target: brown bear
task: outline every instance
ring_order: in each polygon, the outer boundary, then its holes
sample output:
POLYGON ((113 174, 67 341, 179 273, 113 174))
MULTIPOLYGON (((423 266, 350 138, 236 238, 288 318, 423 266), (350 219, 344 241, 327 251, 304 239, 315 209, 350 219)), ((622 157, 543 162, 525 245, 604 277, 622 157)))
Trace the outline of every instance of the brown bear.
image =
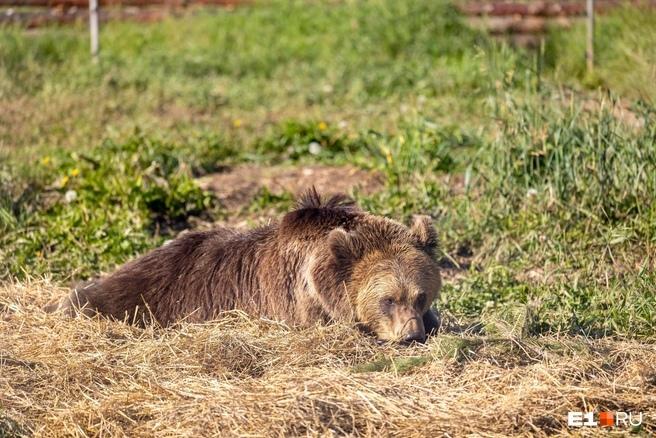
POLYGON ((438 296, 441 286, 440 270, 435 260, 437 236, 429 216, 416 216, 409 228, 398 222, 364 212, 345 196, 337 195, 323 202, 316 190, 312 189, 301 197, 296 209, 286 214, 280 222, 243 232, 222 228, 184 234, 161 247, 124 265, 112 274, 77 288, 64 300, 51 306, 48 310, 61 309, 72 315, 80 311, 88 315, 98 313, 140 324, 152 322, 167 326, 182 320, 196 322, 211 320, 228 310, 239 309, 250 314, 283 321, 292 325, 308 326, 320 322, 340 321, 356 323, 382 340, 424 341, 427 333, 437 328, 440 320, 430 306, 438 296))

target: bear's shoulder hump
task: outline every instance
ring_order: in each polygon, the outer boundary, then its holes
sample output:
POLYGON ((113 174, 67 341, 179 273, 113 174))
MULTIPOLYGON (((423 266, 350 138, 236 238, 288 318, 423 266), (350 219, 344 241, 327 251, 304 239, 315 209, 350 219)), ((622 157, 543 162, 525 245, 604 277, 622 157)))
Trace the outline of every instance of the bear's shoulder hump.
POLYGON ((299 198, 295 209, 285 215, 281 223, 281 231, 286 234, 290 233, 298 235, 338 227, 351 228, 355 219, 364 213, 357 206, 353 200, 344 194, 337 194, 325 199, 321 197, 314 187, 302 194, 299 198))

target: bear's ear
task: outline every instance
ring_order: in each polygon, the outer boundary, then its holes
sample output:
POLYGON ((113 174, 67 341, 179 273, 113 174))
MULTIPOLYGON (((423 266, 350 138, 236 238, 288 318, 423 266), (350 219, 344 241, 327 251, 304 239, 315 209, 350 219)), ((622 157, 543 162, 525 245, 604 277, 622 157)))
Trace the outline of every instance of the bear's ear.
POLYGON ((426 215, 415 215, 411 226, 410 227, 410 232, 415 243, 419 248, 430 254, 433 254, 438 244, 438 236, 433 224, 431 217, 426 215))
POLYGON ((350 233, 341 228, 336 228, 331 231, 328 236, 328 246, 331 253, 337 262, 341 265, 346 265, 350 264, 362 256, 362 249, 358 242, 358 239, 350 233))

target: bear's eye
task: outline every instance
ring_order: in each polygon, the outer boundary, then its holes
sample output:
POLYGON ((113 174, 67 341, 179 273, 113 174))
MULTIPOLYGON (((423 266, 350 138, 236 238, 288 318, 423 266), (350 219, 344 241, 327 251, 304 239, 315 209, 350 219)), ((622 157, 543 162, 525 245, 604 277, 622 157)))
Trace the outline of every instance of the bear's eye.
POLYGON ((392 307, 395 303, 394 299, 390 297, 386 297, 388 298, 384 298, 381 302, 381 306, 384 313, 388 313, 390 312, 392 307))
POLYGON ((424 294, 423 292, 419 294, 416 299, 416 303, 417 307, 421 308, 425 305, 427 297, 425 293, 424 294))

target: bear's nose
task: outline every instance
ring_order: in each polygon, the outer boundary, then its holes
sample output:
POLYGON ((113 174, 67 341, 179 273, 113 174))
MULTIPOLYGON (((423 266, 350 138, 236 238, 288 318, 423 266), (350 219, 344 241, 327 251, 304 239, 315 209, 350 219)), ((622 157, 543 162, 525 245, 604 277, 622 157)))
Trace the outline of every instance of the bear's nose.
POLYGON ((426 338, 424 333, 419 332, 415 332, 407 335, 403 338, 403 343, 406 344, 410 344, 414 342, 423 343, 424 343, 426 338))

